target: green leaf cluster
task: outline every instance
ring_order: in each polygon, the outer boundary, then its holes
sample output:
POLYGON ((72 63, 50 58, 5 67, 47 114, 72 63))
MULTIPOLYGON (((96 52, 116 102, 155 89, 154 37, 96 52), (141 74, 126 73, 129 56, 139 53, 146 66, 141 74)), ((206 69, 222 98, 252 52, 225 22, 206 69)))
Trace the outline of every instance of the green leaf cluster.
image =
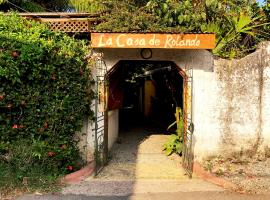
POLYGON ((105 5, 106 5, 108 12, 102 15, 101 19, 102 23, 98 24, 95 28, 96 30, 105 31, 125 32, 130 31, 152 31, 154 32, 160 29, 158 22, 158 18, 150 13, 146 12, 145 7, 138 7, 135 1, 117 0, 112 1, 107 1, 105 5))
POLYGON ((267 33, 266 28, 269 27, 269 19, 267 19, 266 14, 262 8, 258 6, 258 4, 251 1, 243 0, 233 0, 227 1, 207 0, 205 10, 207 16, 206 21, 201 27, 202 32, 214 32, 216 35, 216 47, 213 51, 214 55, 222 57, 229 58, 241 57, 255 50, 257 44, 262 41, 269 39, 269 33, 267 33))
POLYGON ((183 119, 183 115, 182 111, 180 107, 176 107, 176 110, 175 115, 176 121, 171 124, 167 129, 168 130, 169 130, 174 126, 176 125, 176 129, 175 134, 170 135, 169 139, 168 140, 163 146, 163 150, 167 156, 171 155, 173 153, 181 154, 183 149, 183 139, 182 139, 184 134, 183 119))
POLYGON ((106 7, 109 12, 101 18, 102 22, 95 27, 97 30, 106 31, 131 31, 154 32, 183 32, 216 33, 216 47, 213 51, 213 54, 224 58, 235 58, 242 57, 255 50, 257 44, 262 41, 270 39, 269 28, 269 0, 264 7, 260 7, 256 2, 245 0, 208 0, 202 1, 186 0, 182 1, 176 0, 150 0, 146 1, 124 0, 117 0, 113 1, 106 1, 106 7))
POLYGON ((12 4, 11 4, 6 1, 8 0, 0 0, 0 10, 8 11, 9 10, 13 10, 17 11, 22 12, 25 10, 29 12, 45 12, 46 10, 46 8, 42 6, 38 0, 37 1, 33 0, 26 0, 28 1, 20 0, 12 0, 8 1, 12 3, 12 4), (15 6, 13 5, 17 5, 15 6))
POLYGON ((200 13, 196 12, 196 8, 194 6, 192 1, 190 0, 181 1, 169 0, 163 0, 159 1, 155 0, 149 0, 146 6, 147 10, 159 17, 160 21, 160 23, 167 27, 175 27, 179 30, 183 31, 200 31, 200 26, 205 19, 206 19, 206 15, 204 12, 200 13))
POLYGON ((90 105, 94 95, 91 89, 92 79, 90 75, 91 73, 88 62, 84 58, 88 51, 88 47, 84 41, 79 41, 72 38, 65 34, 57 32, 52 32, 43 24, 21 18, 14 14, 10 16, 0 15, 0 133, 0 162, 3 162, 10 166, 22 176, 28 176, 32 169, 39 169, 39 173, 50 174, 57 176, 69 172, 66 167, 70 165, 75 169, 80 168, 84 162, 80 157, 74 136, 75 132, 80 130, 86 115, 92 116, 90 105))
POLYGON ((163 150, 167 156, 171 155, 173 153, 181 154, 183 149, 183 144, 182 137, 178 135, 173 134, 171 135, 170 135, 168 140, 163 146, 163 150))

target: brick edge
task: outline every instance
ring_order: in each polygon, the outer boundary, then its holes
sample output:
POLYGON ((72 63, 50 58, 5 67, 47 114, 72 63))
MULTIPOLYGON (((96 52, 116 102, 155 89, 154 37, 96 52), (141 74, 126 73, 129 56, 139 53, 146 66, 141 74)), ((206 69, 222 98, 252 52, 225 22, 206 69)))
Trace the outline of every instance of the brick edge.
POLYGON ((235 190, 238 187, 235 184, 222 178, 218 177, 217 177, 211 173, 205 170, 204 169, 198 162, 194 162, 193 167, 193 172, 200 178, 201 178, 206 181, 214 184, 224 188, 227 189, 235 190))
POLYGON ((90 161, 86 166, 79 170, 70 174, 66 175, 60 179, 60 182, 66 184, 75 184, 80 182, 84 180, 88 177, 93 174, 95 167, 94 161, 90 161))

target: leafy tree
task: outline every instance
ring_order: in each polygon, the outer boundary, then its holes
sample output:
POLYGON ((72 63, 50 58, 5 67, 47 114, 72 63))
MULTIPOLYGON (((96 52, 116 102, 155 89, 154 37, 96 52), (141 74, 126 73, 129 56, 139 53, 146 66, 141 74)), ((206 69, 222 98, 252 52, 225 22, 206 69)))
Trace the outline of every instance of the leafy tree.
POLYGON ((216 33, 217 39, 217 43, 216 47, 213 52, 215 54, 224 57, 229 57, 229 58, 242 56, 251 51, 255 49, 257 43, 265 39, 269 38, 267 34, 265 34, 264 25, 266 25, 267 21, 264 14, 262 14, 262 9, 258 5, 258 4, 251 1, 241 0, 231 0, 229 1, 225 0, 221 1, 213 0, 206 0, 205 9, 206 7, 206 21, 201 27, 202 32, 212 32, 216 33))
POLYGON ((0 9, 6 11, 11 9, 13 10, 17 10, 21 12, 24 10, 28 11, 29 12, 35 12, 54 11, 64 11, 69 9, 69 0, 7 0, 0 0, 0 9), (14 4, 16 5, 11 5, 14 4))
MULTIPOLYGON (((163 31, 192 32, 212 32, 216 34, 217 41, 217 45, 213 52, 215 55, 227 58, 240 57, 252 52, 260 41, 269 40, 269 19, 270 13, 269 4, 269 0, 265 1, 265 6, 261 7, 257 4, 255 0, 109 0, 105 1, 101 0, 60 0, 56 1, 50 0, 46 1, 42 0, 31 0, 30 2, 40 5, 44 8, 58 11, 62 11, 66 10, 84 12, 95 12, 106 11, 106 14, 102 15, 101 20, 102 22, 95 27, 97 30, 110 31, 151 31, 158 32, 163 31)), ((26 6, 22 0, 10 0, 21 4, 19 5, 26 6)), ((34 10, 29 6, 27 10, 34 10)))
POLYGON ((97 31, 98 30, 115 31, 155 31, 166 27, 162 25, 159 25, 159 19, 155 16, 150 13, 146 12, 145 8, 143 7, 137 7, 136 1, 117 0, 109 2, 106 2, 106 6, 108 11, 105 15, 102 16, 102 23, 96 26, 97 31))
POLYGON ((190 32, 212 32, 216 34, 217 38, 217 45, 213 52, 216 55, 227 58, 240 57, 245 55, 255 49, 257 44, 261 41, 269 39, 269 35, 267 32, 269 29, 269 11, 267 5, 262 9, 255 1, 247 0, 204 0, 206 1, 185 0, 181 1, 177 0, 152 0, 144 1, 139 3, 131 0, 119 0, 107 3, 107 7, 110 12, 102 18, 104 22, 95 27, 99 30, 114 31, 167 31, 190 32))

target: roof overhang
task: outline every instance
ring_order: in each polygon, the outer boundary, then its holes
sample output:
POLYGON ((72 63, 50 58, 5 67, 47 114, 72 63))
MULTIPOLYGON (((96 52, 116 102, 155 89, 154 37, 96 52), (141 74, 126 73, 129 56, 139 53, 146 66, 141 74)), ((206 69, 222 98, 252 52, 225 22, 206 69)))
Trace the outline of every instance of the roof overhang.
POLYGON ((173 49, 215 49, 215 34, 211 34, 177 33, 91 33, 91 46, 94 48, 150 48, 173 49))

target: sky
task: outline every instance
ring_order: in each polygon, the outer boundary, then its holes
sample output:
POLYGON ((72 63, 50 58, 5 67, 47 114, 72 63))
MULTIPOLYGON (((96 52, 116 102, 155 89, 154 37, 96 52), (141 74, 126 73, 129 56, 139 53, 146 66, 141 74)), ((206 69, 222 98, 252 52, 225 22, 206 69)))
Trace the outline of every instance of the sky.
POLYGON ((265 0, 257 0, 257 3, 258 1, 261 5, 264 1, 265 0))

